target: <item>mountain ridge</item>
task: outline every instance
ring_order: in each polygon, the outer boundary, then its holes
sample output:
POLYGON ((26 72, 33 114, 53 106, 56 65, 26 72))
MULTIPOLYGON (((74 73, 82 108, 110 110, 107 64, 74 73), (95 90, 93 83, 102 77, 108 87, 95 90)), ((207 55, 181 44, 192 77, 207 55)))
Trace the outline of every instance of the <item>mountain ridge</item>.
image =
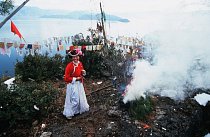
MULTIPOLYGON (((76 11, 58 10, 53 10, 43 9, 36 7, 24 6, 18 13, 17 12, 13 18, 14 19, 19 19, 36 18, 51 18, 64 19, 68 19, 85 20, 97 20, 101 18, 101 14, 97 13, 91 13, 87 11, 76 11)), ((124 18, 114 15, 112 15, 108 14, 104 16, 106 16, 106 20, 111 21, 116 21, 123 22, 125 23, 130 21, 126 18, 124 18)), ((0 18, 3 18, 1 15, 0 18)), ((16 9, 16 8, 17 7, 13 8, 16 9)))

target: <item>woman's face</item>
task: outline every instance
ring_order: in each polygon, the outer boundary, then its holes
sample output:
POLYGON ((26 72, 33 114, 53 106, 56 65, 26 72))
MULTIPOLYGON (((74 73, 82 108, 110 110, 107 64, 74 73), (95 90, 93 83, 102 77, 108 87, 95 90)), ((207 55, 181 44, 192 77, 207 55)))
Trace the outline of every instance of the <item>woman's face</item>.
POLYGON ((73 56, 72 59, 74 62, 78 62, 79 60, 79 56, 73 56))

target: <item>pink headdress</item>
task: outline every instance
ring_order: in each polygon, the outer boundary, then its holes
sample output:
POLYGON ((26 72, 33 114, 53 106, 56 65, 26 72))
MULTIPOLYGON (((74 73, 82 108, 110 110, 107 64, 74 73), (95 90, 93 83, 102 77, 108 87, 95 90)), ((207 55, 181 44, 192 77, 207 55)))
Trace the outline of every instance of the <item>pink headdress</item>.
POLYGON ((68 53, 68 54, 73 57, 75 56, 79 56, 83 55, 81 50, 79 49, 75 49, 71 51, 68 53))

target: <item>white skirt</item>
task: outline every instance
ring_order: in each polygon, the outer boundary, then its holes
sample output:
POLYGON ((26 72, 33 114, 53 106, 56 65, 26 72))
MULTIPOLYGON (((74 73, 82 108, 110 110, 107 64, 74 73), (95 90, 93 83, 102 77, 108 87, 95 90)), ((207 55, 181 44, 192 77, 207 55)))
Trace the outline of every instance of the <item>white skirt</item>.
POLYGON ((83 84, 79 81, 74 81, 76 82, 67 84, 66 95, 64 108, 63 115, 67 116, 65 117, 74 116, 76 114, 77 114, 81 113, 80 114, 84 112, 89 111, 89 106, 87 102, 86 95, 85 93, 83 84))

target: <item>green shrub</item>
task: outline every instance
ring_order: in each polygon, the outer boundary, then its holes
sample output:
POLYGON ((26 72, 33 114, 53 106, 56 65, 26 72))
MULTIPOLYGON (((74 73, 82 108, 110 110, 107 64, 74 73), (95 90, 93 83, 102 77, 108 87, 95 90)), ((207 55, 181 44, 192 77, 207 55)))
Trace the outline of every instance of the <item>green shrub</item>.
POLYGON ((19 123, 20 122, 25 122, 25 124, 30 124, 36 119, 40 119, 46 116, 50 110, 50 106, 55 99, 57 94, 57 90, 53 88, 51 84, 47 83, 40 84, 33 82, 28 82, 26 83, 21 83, 14 86, 14 84, 10 90, 2 86, 1 85, 0 92, 0 121, 7 121, 11 124, 9 125, 12 126, 19 123), (36 110, 36 106, 38 109, 40 110, 36 110))
POLYGON ((103 66, 103 62, 100 52, 96 51, 87 51, 86 50, 85 55, 84 57, 81 57, 81 61, 82 61, 85 68, 87 72, 87 74, 91 75, 92 76, 100 76, 101 71, 105 70, 104 69, 103 66))
POLYGON ((153 107, 152 101, 150 97, 146 97, 146 98, 141 97, 141 98, 134 101, 130 102, 130 106, 129 111, 133 118, 134 117, 135 119, 139 119, 141 120, 145 118, 146 118, 147 115, 152 111, 152 107, 153 107))
POLYGON ((50 57, 46 54, 44 55, 37 55, 31 56, 33 55, 24 56, 24 58, 22 62, 17 62, 16 66, 15 67, 15 76, 20 76, 22 81, 27 81, 30 79, 32 79, 36 81, 51 80, 53 80, 57 78, 60 79, 63 77, 64 70, 64 66, 62 61, 63 57, 60 55, 56 54, 55 56, 51 57, 50 57))
POLYGON ((76 46, 91 45, 92 45, 92 43, 87 41, 75 41, 77 42, 72 42, 73 45, 76 46))

